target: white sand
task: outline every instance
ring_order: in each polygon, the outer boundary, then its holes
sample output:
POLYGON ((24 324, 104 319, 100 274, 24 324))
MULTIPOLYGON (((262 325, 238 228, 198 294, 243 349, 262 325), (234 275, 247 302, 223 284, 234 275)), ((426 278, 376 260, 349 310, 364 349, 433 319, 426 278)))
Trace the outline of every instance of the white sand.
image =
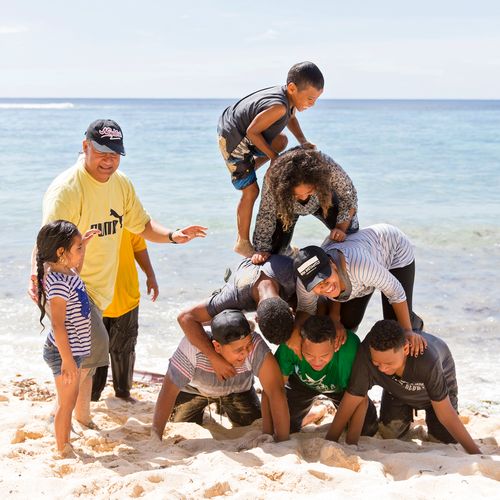
POLYGON ((0 484, 3 497, 14 498, 155 498, 211 498, 222 496, 244 499, 268 498, 286 499, 307 497, 326 498, 410 498, 414 499, 447 498, 500 498, 500 418, 481 415, 466 415, 462 417, 472 435, 481 446, 484 456, 467 455, 459 445, 445 445, 419 440, 425 433, 418 420, 412 432, 413 439, 406 441, 362 438, 358 447, 327 442, 323 438, 328 424, 310 426, 284 443, 273 443, 261 438, 260 421, 247 428, 229 429, 213 421, 203 428, 194 424, 168 424, 163 444, 154 444, 148 439, 153 410, 159 385, 136 384, 132 395, 140 400, 135 406, 112 397, 110 389, 106 389, 102 402, 92 404, 94 419, 101 430, 74 428, 81 434, 72 443, 79 457, 72 459, 54 460, 53 453, 55 442, 48 418, 53 405, 53 382, 38 383, 19 378, 0 385, 0 451, 1 465, 0 484))

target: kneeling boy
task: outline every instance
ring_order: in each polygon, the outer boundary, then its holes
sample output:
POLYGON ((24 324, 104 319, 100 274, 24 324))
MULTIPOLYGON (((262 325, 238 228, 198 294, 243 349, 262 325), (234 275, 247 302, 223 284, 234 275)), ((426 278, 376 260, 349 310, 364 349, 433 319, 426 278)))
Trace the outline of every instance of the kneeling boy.
POLYGON ((172 357, 155 407, 152 432, 161 440, 166 423, 170 418, 175 422, 195 422, 201 425, 205 407, 212 402, 218 403, 234 425, 248 425, 261 416, 261 408, 253 384, 254 374, 258 377, 270 403, 262 406, 263 433, 274 434, 276 440, 281 441, 289 438, 289 414, 278 364, 261 336, 252 331, 249 323, 240 310, 224 310, 213 318, 211 325, 211 340, 216 351, 235 367, 236 375, 226 380, 219 380, 208 358, 184 337, 172 357))
MULTIPOLYGON (((285 344, 281 344, 275 353, 286 385, 286 391, 290 414, 290 432, 299 432, 304 418, 308 413, 313 405, 314 400, 320 395, 325 395, 338 407, 344 392, 348 385, 352 367, 360 341, 354 333, 347 331, 347 337, 345 342, 336 353, 335 346, 336 329, 329 316, 310 316, 301 328, 302 345, 301 343, 302 360, 285 344)), ((360 406, 359 412, 363 414, 360 422, 362 426, 361 434, 372 436, 377 432, 378 428, 376 411, 372 402, 367 399, 368 407, 365 418, 364 407, 360 406)))
MULTIPOLYGON (((429 346, 420 357, 409 356, 409 345, 402 328, 395 320, 381 320, 376 323, 360 346, 353 368, 351 380, 326 438, 337 441, 345 426, 372 385, 380 385, 383 389, 380 413, 380 432, 384 438, 400 438, 410 429, 413 409, 425 409, 428 432, 434 438, 444 443, 460 443, 468 453, 475 454, 481 453, 457 415, 457 385, 454 362, 450 350, 444 341, 427 333, 421 333, 429 346)), ((351 434, 345 438, 349 444, 356 444, 360 435, 351 434)))

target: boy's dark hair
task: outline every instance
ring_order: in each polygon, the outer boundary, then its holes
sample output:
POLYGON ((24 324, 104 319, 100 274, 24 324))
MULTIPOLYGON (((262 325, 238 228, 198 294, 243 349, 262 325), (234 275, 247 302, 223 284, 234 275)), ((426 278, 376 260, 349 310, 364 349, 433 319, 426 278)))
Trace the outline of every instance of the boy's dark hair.
POLYGON ((40 321, 43 327, 42 321, 45 315, 46 296, 43 285, 44 267, 44 263, 56 263, 59 259, 57 254, 57 250, 62 247, 65 251, 69 251, 72 245, 74 238, 79 234, 79 230, 73 223, 63 220, 57 220, 43 226, 39 231, 36 242, 37 249, 36 258, 37 270, 38 306, 41 312, 40 321))
POLYGON ((404 346, 406 342, 406 337, 403 329, 397 321, 391 320, 379 320, 374 324, 367 337, 369 340, 369 346, 377 351, 383 352, 392 349, 396 350, 404 346))
POLYGON ((324 78, 318 67, 313 62, 305 61, 293 65, 290 69, 287 76, 287 85, 292 82, 297 86, 298 90, 302 90, 308 86, 312 86, 317 90, 322 90, 324 87, 324 78))
POLYGON ((303 325, 300 332, 303 339, 306 339, 313 343, 321 343, 327 341, 333 342, 336 336, 336 331, 334 323, 329 316, 323 316, 315 315, 308 318, 303 325))
POLYGON ((289 306, 286 301, 279 297, 272 297, 260 301, 257 308, 257 317, 260 330, 266 339, 270 342, 277 345, 284 343, 289 340, 293 329, 294 320, 289 306))

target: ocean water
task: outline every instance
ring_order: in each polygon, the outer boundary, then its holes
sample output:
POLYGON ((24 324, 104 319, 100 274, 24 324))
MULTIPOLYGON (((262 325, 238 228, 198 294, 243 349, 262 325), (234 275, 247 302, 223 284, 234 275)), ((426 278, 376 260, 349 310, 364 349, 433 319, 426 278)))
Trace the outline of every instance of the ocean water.
MULTIPOLYGON (((127 154, 120 167, 133 181, 145 207, 155 219, 172 228, 197 223, 209 226, 209 237, 181 246, 149 244, 150 252, 160 287, 160 297, 154 305, 146 297, 142 298, 136 368, 164 373, 169 357, 182 335, 175 318, 182 308, 202 300, 221 285, 225 269, 237 265, 238 257, 231 251, 235 238, 235 209, 239 195, 232 187, 216 143, 216 125, 219 114, 233 100, 178 100, 0 99, 0 187, 2 244, 0 250, 0 340, 2 347, 0 377, 9 378, 17 374, 51 380, 51 375, 40 354, 43 340, 36 307, 26 295, 30 254, 41 220, 41 197, 52 179, 76 160, 87 124, 97 118, 111 117, 120 123, 124 131, 127 154)), ((461 407, 500 414, 498 353, 500 349, 500 192, 500 101, 350 101, 320 100, 315 107, 298 116, 306 137, 339 162, 350 175, 358 191, 360 225, 386 221, 402 228, 415 244, 417 260, 414 308, 425 320, 426 330, 447 340, 457 363, 461 407)), ((325 236, 325 228, 311 216, 299 220, 294 239, 296 245, 320 243, 325 236)), ((358 334, 363 338, 373 322, 381 316, 380 298, 374 295, 358 334)))

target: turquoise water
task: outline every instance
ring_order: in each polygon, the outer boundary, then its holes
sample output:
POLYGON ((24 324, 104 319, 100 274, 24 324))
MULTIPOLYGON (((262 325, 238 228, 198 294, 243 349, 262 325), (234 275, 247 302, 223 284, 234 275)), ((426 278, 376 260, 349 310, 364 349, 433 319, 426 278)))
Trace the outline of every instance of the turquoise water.
MULTIPOLYGON (((415 310, 424 317, 428 331, 441 336, 449 343, 457 361, 462 406, 500 411, 500 402, 495 385, 500 373, 497 363, 499 347, 500 189, 500 101, 350 101, 320 100, 315 107, 298 116, 306 136, 343 166, 356 184, 360 201, 359 216, 361 225, 387 221, 401 227, 411 238, 416 247, 417 267, 415 310)), ((154 305, 143 299, 137 368, 162 372, 181 335, 175 319, 181 308, 208 296, 213 289, 219 287, 225 268, 239 262, 231 250, 235 235, 235 211, 238 195, 231 186, 216 144, 216 125, 219 114, 233 100, 90 100, 84 99, 0 100, 0 223, 3 234, 0 255, 0 306, 4 320, 0 328, 3 357, 0 376, 16 374, 51 377, 39 354, 42 341, 35 308, 26 295, 30 253, 40 223, 42 195, 52 179, 76 160, 87 124, 99 116, 117 119, 124 131, 127 154, 120 167, 131 177, 144 204, 153 217, 171 228, 197 222, 209 227, 209 238, 182 247, 149 245, 160 286, 160 297, 154 305)), ((300 219, 294 241, 299 245, 320 242, 325 235, 323 226, 311 218, 300 219)), ((374 296, 359 333, 361 338, 380 313, 380 300, 374 296)))

